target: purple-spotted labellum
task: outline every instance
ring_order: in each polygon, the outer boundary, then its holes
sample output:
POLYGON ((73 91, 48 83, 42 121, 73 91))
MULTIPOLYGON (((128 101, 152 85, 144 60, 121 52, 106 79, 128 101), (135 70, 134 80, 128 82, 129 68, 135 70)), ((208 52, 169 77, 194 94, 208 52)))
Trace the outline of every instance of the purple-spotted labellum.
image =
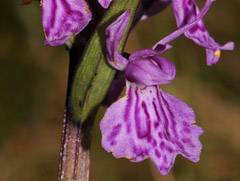
POLYGON ((112 153, 117 158, 124 157, 132 161, 139 162, 147 158, 150 158, 161 174, 166 175, 173 166, 176 155, 180 154, 192 161, 195 162, 199 161, 200 152, 202 147, 198 137, 204 132, 199 126, 192 125, 195 121, 195 116, 193 110, 186 104, 170 94, 165 92, 156 86, 145 86, 140 84, 127 81, 126 85, 127 89, 126 91, 127 95, 110 106, 107 110, 103 119, 100 124, 102 135, 102 145, 105 150, 112 153))
POLYGON ((118 70, 125 71, 126 85, 126 96, 125 96, 110 106, 105 113, 104 117, 100 123, 100 127, 102 135, 102 145, 105 150, 112 153, 117 158, 124 157, 132 161, 139 162, 149 157, 162 175, 166 175, 170 170, 174 163, 175 157, 179 154, 194 162, 198 162, 202 146, 199 140, 199 136, 204 132, 201 128, 195 125, 195 115, 192 109, 185 103, 160 89, 157 85, 170 83, 175 77, 176 72, 174 64, 170 61, 162 57, 156 55, 161 53, 172 47, 168 43, 195 25, 207 12, 213 0, 207 0, 206 4, 196 18, 189 23, 183 26, 160 41, 151 49, 138 50, 131 54, 128 59, 124 58, 118 50, 118 48, 130 15, 130 10, 124 13, 112 24, 106 30, 106 37, 107 57, 110 64, 118 70))
MULTIPOLYGON (((187 31, 185 32, 185 36, 192 40, 199 45, 205 47, 206 49, 207 61, 207 65, 211 65, 216 64, 220 57, 220 51, 223 50, 233 50, 234 48, 234 44, 233 42, 229 42, 224 45, 221 45, 215 42, 214 40, 209 34, 203 22, 203 20, 201 20, 191 28, 187 31)), ((174 14, 176 19, 177 25, 179 27, 183 26, 188 23, 195 19, 199 12, 199 10, 195 2, 195 0, 172 0, 172 5, 174 14)))
POLYGON ((85 0, 42 0, 42 22, 46 38, 45 45, 55 46, 63 44, 68 40, 69 40, 71 35, 76 35, 84 29, 92 18, 92 14, 90 10, 88 5, 85 0))

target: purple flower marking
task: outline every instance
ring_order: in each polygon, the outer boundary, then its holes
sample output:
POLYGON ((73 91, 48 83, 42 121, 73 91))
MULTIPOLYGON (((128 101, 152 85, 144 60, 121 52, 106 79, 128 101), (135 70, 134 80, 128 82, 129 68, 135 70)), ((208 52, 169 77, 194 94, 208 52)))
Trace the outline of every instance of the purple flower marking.
POLYGON ((110 106, 107 110, 103 119, 100 124, 102 135, 102 145, 105 150, 112 153, 116 158, 125 157, 133 161, 139 162, 149 157, 156 166, 161 174, 166 175, 173 166, 176 155, 180 154, 192 161, 195 162, 199 161, 200 151, 202 147, 198 137, 204 132, 200 127, 191 124, 195 122, 195 116, 193 110, 186 104, 168 93, 165 92, 156 86, 145 86, 127 81, 126 85, 127 87, 126 91, 127 95, 110 106))
POLYGON ((168 43, 192 27, 205 15, 213 0, 207 0, 205 6, 195 19, 183 26, 160 41, 150 49, 138 50, 131 54, 129 59, 124 58, 118 51, 118 47, 126 26, 130 15, 129 10, 124 13, 111 25, 106 30, 107 38, 106 42, 107 50, 107 55, 109 63, 115 68, 119 70, 125 70, 126 84, 126 96, 122 98, 110 106, 107 110, 104 117, 100 123, 100 127, 102 135, 102 145, 105 150, 109 152, 113 152, 113 155, 118 158, 123 157, 130 159, 128 160, 139 162, 149 157, 156 166, 161 174, 166 175, 173 166, 176 155, 180 154, 194 162, 198 162, 202 146, 199 140, 199 136, 203 133, 202 129, 196 125, 192 125, 195 121, 195 116, 193 111, 188 105, 176 98, 160 89, 157 85, 162 84, 170 83, 175 77, 176 72, 174 64, 165 58, 155 55, 160 54, 172 47, 168 43))
POLYGON ((42 0, 42 22, 46 38, 45 45, 56 46, 63 44, 69 39, 71 35, 75 35, 82 31, 87 25, 91 19, 92 17, 91 11, 89 9, 88 5, 85 0, 42 0))
MULTIPOLYGON (((197 22, 192 28, 185 32, 185 36, 192 40, 199 45, 205 47, 206 49, 207 61, 207 65, 211 65, 216 64, 220 57, 220 50, 233 50, 234 48, 234 44, 233 42, 229 42, 224 45, 221 45, 215 42, 214 40, 209 34, 203 22, 203 20, 197 22)), ((172 5, 178 28, 179 27, 181 27, 195 19, 199 12, 199 9, 196 4, 194 0, 172 0, 172 5)))

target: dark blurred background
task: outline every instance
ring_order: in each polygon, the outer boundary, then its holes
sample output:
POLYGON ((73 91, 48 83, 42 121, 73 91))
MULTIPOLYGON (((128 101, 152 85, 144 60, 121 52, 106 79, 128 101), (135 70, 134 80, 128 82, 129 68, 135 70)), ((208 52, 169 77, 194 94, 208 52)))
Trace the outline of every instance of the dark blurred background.
MULTIPOLYGON (((206 131, 201 137, 203 148, 200 162, 192 163, 181 156, 177 156, 174 167, 168 176, 161 176, 149 159, 141 163, 132 163, 125 159, 114 159, 111 153, 105 152, 101 147, 101 138, 98 124, 106 108, 100 108, 94 127, 91 157, 91 166, 90 181, 146 181, 150 180, 173 181, 200 181, 204 180, 229 181, 240 181, 240 55, 239 51, 240 33, 240 0, 219 0, 214 3, 204 19, 210 33, 216 41, 223 44, 231 40, 235 42, 235 50, 222 52, 220 60, 215 66, 207 67, 204 48, 198 46, 188 39, 182 36, 171 43, 175 47, 163 55, 177 65, 177 78, 170 84, 161 87, 188 103, 195 111, 197 118, 197 124, 206 131)), ((60 141, 68 72, 68 55, 63 46, 57 47, 48 47, 43 45, 44 37, 41 25, 41 15, 39 3, 34 2, 29 6, 20 6, 20 0, 1 1, 0 12, 0 133, 0 181, 41 181, 56 180, 60 146, 60 141)), ((159 40, 177 28, 170 5, 164 12, 145 21, 140 22, 130 36, 125 50, 130 53, 137 49, 150 47, 159 40)), ((199 0, 197 1, 201 7, 205 1, 199 0)))

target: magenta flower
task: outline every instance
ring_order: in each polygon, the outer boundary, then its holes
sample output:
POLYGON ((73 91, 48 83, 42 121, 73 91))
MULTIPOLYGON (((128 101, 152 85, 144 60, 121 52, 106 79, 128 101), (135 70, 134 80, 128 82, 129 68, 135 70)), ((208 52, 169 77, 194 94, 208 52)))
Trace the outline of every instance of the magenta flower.
MULTIPOLYGON (((199 12, 199 8, 196 4, 195 0, 153 0, 153 2, 149 8, 142 17, 142 21, 143 20, 151 16, 160 12, 165 8, 166 8, 169 3, 172 2, 172 6, 174 15, 176 19, 177 25, 179 28, 187 24, 193 20, 195 19, 199 12)), ((184 33, 186 37, 193 40, 197 44, 206 48, 207 65, 212 65, 217 63, 220 57, 221 51, 222 50, 233 50, 234 48, 234 44, 233 42, 229 42, 223 45, 216 43, 214 39, 209 35, 209 33, 205 27, 203 20, 201 20, 197 23, 190 29, 184 33)))
POLYGON ((100 123, 100 127, 102 135, 102 145, 105 150, 112 153, 117 158, 124 157, 129 159, 130 161, 139 162, 149 157, 162 175, 166 175, 172 167, 176 156, 180 154, 186 158, 194 162, 198 162, 202 146, 199 140, 199 136, 204 132, 201 128, 195 125, 195 115, 192 109, 185 103, 160 89, 157 85, 170 83, 175 77, 176 72, 174 64, 170 61, 162 57, 156 55, 161 53, 172 47, 168 43, 192 27, 205 15, 213 0, 208 0, 202 10, 191 23, 186 24, 160 41, 151 49, 137 50, 127 59, 122 56, 118 50, 119 43, 122 37, 130 15, 130 10, 124 13, 112 24, 106 30, 106 37, 107 57, 110 65, 119 70, 125 71, 126 83, 126 96, 125 96, 110 106, 105 113, 104 117, 100 123))
POLYGON ((45 45, 55 46, 63 44, 68 40, 69 40, 71 35, 76 35, 84 29, 92 18, 92 15, 87 3, 83 0, 68 0, 64 1, 58 0, 42 0, 42 22, 46 38, 45 45))
MULTIPOLYGON (((187 31, 185 32, 185 36, 192 40, 199 45, 205 47, 206 49, 207 61, 207 65, 211 65, 216 64, 220 57, 220 51, 223 50, 233 50, 234 48, 234 44, 233 42, 229 42, 224 45, 221 45, 215 42, 214 40, 209 34, 204 25, 203 20, 202 20, 197 23, 191 28, 187 31)), ((199 9, 196 4, 194 0, 172 0, 172 5, 174 14, 176 19, 177 25, 179 27, 183 26, 188 23, 195 19, 199 12, 199 9)))

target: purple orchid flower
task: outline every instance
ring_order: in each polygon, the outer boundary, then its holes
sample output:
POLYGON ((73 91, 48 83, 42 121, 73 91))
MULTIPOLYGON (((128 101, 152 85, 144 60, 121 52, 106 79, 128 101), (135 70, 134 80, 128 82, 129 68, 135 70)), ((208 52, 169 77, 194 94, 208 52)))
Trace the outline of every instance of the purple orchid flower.
POLYGON ((55 46, 63 44, 68 40, 69 40, 71 35, 76 35, 84 29, 87 25, 91 19, 92 17, 91 11, 89 9, 88 5, 85 0, 68 0, 64 1, 58 0, 42 0, 42 22, 46 38, 45 45, 55 46))
POLYGON ((100 127, 102 135, 102 145, 105 150, 112 153, 117 158, 124 157, 129 159, 130 161, 139 162, 147 158, 151 159, 161 174, 166 175, 170 170, 174 163, 175 157, 179 154, 194 162, 198 162, 202 146, 199 140, 199 136, 203 133, 202 129, 196 125, 192 125, 195 121, 195 115, 192 109, 185 103, 160 89, 157 85, 170 83, 175 77, 176 72, 174 64, 170 61, 160 56, 154 56, 167 50, 172 47, 168 43, 195 25, 207 12, 213 0, 208 0, 202 10, 191 23, 186 24, 160 41, 150 49, 137 50, 127 59, 122 56, 118 50, 119 43, 122 37, 130 15, 130 10, 124 13, 112 24, 106 30, 106 37, 107 57, 111 66, 118 70, 124 70, 126 79, 126 96, 125 96, 110 106, 105 113, 104 117, 100 123, 100 127))
MULTIPOLYGON (((185 32, 185 36, 188 38, 193 40, 197 44, 206 48, 207 61, 207 65, 211 65, 216 64, 220 57, 220 50, 233 50, 234 48, 234 44, 233 42, 229 42, 224 45, 221 45, 215 42, 213 38, 211 37, 206 29, 204 24, 202 20, 201 20, 191 28, 187 31, 185 32)), ((174 14, 176 19, 177 25, 179 27, 183 26, 188 23, 192 21, 198 15, 199 11, 199 9, 196 4, 195 0, 172 0, 172 5, 174 14)))
MULTIPOLYGON (((190 22, 194 19, 195 19, 199 12, 199 9, 195 1, 196 0, 153 0, 152 4, 146 13, 143 15, 142 20, 146 19, 151 16, 160 12, 172 1, 172 6, 174 15, 176 19, 177 25, 178 27, 182 27, 190 22)), ((229 42, 223 45, 221 45, 215 42, 213 38, 209 35, 209 33, 205 27, 203 20, 201 20, 190 29, 184 33, 186 37, 193 40, 197 44, 206 48, 207 64, 209 66, 217 63, 220 57, 221 51, 222 50, 233 50, 234 48, 234 44, 233 42, 229 42)))

